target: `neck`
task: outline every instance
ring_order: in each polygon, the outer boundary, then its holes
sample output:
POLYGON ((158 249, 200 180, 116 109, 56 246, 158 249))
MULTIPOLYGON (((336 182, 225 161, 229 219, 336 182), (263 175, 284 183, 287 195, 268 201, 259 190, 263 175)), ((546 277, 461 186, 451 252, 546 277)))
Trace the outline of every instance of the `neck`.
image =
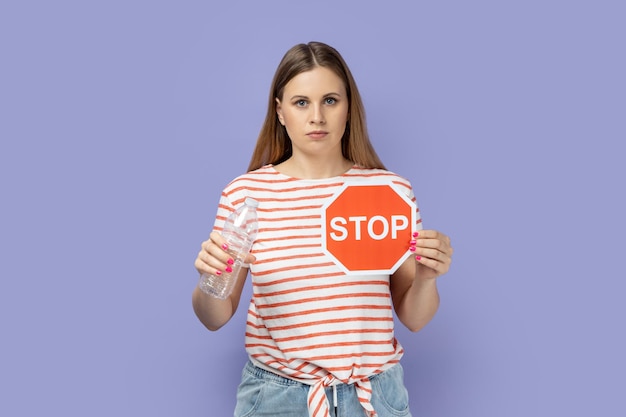
POLYGON ((316 179, 329 178, 342 175, 353 166, 352 162, 342 157, 332 161, 320 159, 313 160, 306 158, 298 158, 293 156, 284 162, 275 166, 278 171, 286 175, 297 178, 306 179, 316 179))

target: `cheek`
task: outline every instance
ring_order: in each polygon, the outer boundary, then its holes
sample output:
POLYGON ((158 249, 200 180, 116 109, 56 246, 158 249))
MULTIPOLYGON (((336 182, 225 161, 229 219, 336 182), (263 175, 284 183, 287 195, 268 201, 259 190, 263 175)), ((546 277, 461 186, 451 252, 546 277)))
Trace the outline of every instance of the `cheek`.
POLYGON ((347 111, 346 112, 341 114, 343 115, 339 118, 338 123, 339 124, 343 125, 344 127, 346 126, 349 119, 349 115, 347 111))
POLYGON ((293 116, 285 113, 283 113, 283 126, 287 132, 288 136, 290 136, 295 133, 297 128, 296 129, 297 122, 293 116))
POLYGON ((302 119, 302 117, 297 117, 299 116, 298 114, 293 112, 286 111, 284 112, 283 113, 283 121, 285 125, 285 127, 289 127, 293 128, 302 122, 300 119, 302 119))
POLYGON ((345 124, 349 119, 349 107, 348 105, 344 105, 341 112, 342 116, 342 122, 345 124))

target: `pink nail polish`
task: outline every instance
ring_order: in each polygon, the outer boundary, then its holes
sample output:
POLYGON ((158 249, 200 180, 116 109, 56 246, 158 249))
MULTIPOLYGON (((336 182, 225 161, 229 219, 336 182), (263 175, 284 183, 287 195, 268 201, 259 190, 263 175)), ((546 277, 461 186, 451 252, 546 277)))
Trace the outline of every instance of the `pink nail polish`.
POLYGON ((227 262, 229 265, 233 265, 234 264, 234 260, 231 258, 229 258, 227 262))
POLYGON ((415 232, 411 235, 415 238, 419 236, 419 233, 417 232, 415 232))
POLYGON ((222 273, 222 271, 218 270, 216 270, 215 275, 220 276, 222 273))
POLYGON ((416 244, 416 240, 411 240, 410 243, 411 246, 415 246, 416 244))
POLYGON ((418 261, 421 260, 421 256, 418 255, 414 258, 418 261))
POLYGON ((223 246, 221 246, 223 250, 228 250, 228 246, 225 242, 224 244, 221 245, 223 246))
POLYGON ((416 251, 416 247, 414 246, 410 246, 409 250, 412 252, 415 252, 416 251))
POLYGON ((227 273, 231 273, 233 271, 231 267, 229 266, 227 266, 225 270, 227 273))

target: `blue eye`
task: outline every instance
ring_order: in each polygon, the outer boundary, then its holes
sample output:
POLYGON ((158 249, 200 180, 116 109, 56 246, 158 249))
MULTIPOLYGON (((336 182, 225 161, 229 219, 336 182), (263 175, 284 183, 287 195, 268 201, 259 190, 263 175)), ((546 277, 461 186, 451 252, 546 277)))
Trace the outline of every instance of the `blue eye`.
POLYGON ((299 107, 303 107, 306 106, 307 103, 306 100, 301 99, 301 100, 296 101, 295 104, 295 105, 299 107))
POLYGON ((334 98, 330 98, 330 97, 325 99, 325 104, 331 105, 336 103, 337 100, 334 98))

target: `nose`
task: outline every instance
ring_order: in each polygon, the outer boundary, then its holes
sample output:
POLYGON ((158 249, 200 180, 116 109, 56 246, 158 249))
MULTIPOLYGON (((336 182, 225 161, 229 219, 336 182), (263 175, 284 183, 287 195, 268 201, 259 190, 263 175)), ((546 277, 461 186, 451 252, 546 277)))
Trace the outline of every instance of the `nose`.
POLYGON ((325 118, 322 106, 318 104, 312 106, 312 112, 310 122, 312 124, 325 124, 325 118))

